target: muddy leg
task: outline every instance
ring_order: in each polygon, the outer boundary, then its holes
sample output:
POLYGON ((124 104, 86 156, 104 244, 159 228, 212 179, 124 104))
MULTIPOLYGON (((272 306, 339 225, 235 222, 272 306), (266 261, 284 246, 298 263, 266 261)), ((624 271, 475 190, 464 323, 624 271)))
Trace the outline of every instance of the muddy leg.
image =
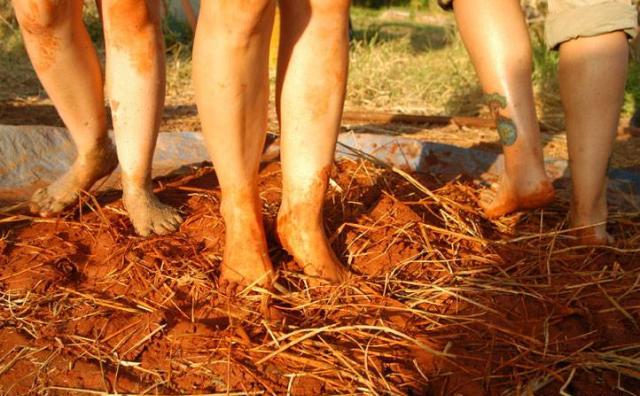
POLYGON ((262 216, 262 207, 258 194, 258 174, 260 158, 266 135, 269 91, 268 74, 268 58, 270 37, 275 11, 275 0, 238 1, 234 0, 217 0, 204 3, 200 14, 194 46, 194 82, 197 102, 207 146, 213 161, 222 191, 221 211, 226 225, 226 237, 224 255, 221 272, 220 287, 224 293, 234 294, 242 287, 255 282, 268 286, 270 282, 272 267, 268 252, 262 216))
POLYGON ((283 169, 283 200, 278 219, 278 234, 283 246, 303 268, 307 275, 335 282, 343 278, 344 270, 327 240, 322 217, 322 210, 342 115, 348 64, 348 18, 349 0, 282 0, 281 4, 282 30, 278 74, 278 104, 282 130, 281 154, 283 169))
POLYGON ((78 152, 76 160, 67 173, 50 185, 36 192, 31 201, 31 210, 43 216, 53 216, 75 202, 79 192, 89 190, 96 181, 110 173, 118 165, 115 151, 107 135, 102 86, 102 78, 98 59, 82 20, 82 1, 24 0, 13 0, 13 5, 21 28, 28 53, 38 76, 70 132, 78 152), (70 80, 69 75, 75 76, 70 80))
POLYGON ((165 88, 164 49, 162 34, 160 28, 160 0, 110 0, 103 3, 103 12, 107 59, 107 80, 114 125, 118 154, 122 170, 123 194, 124 204, 138 235, 147 236, 153 233, 161 235, 177 230, 182 220, 176 209, 161 203, 153 193, 151 181, 151 167, 164 101, 165 88))
POLYGON ((554 199, 554 191, 545 171, 539 129, 535 112, 531 78, 532 70, 532 55, 527 27, 518 0, 456 0, 453 5, 459 29, 487 97, 489 104, 495 112, 505 157, 505 171, 495 191, 488 191, 481 197, 481 204, 488 218, 495 218, 514 211, 545 206, 554 199))
POLYGON ((628 47, 626 35, 621 31, 587 38, 581 38, 563 43, 560 47, 560 80, 561 94, 565 111, 572 180, 573 184, 571 215, 571 226, 575 227, 594 226, 577 232, 580 244, 603 244, 611 242, 611 237, 606 233, 607 207, 606 191, 607 179, 607 168, 617 130, 627 72, 628 56, 628 47))

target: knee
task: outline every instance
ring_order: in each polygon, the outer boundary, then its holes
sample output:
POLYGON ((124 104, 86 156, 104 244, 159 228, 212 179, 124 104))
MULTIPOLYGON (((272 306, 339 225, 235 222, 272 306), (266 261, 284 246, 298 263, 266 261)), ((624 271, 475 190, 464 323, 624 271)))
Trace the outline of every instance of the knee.
POLYGON ((17 19, 25 34, 38 35, 47 34, 61 25, 65 19, 64 17, 70 9, 70 2, 66 0, 57 1, 55 0, 14 0, 13 5, 17 19))
POLYGON ((347 19, 349 14, 349 10, 351 1, 349 0, 310 0, 309 2, 311 6, 313 16, 330 18, 334 18, 347 19))
MULTIPOLYGON (((312 30, 322 36, 327 38, 346 37, 347 35, 349 23, 349 14, 350 0, 308 0, 310 16, 309 24, 312 30)), ((297 2, 302 0, 293 0, 297 2)))
POLYGON ((107 6, 104 11, 104 15, 105 29, 117 36, 121 36, 128 40, 149 34, 157 31, 160 27, 161 15, 161 0, 110 0, 103 3, 107 6))
POLYGON ((231 42, 239 45, 245 43, 250 39, 258 35, 268 33, 271 28, 271 20, 275 6, 275 0, 251 0, 239 2, 235 0, 229 1, 218 0, 207 4, 202 5, 207 8, 201 16, 202 28, 213 30, 212 34, 217 34, 226 36, 231 42))

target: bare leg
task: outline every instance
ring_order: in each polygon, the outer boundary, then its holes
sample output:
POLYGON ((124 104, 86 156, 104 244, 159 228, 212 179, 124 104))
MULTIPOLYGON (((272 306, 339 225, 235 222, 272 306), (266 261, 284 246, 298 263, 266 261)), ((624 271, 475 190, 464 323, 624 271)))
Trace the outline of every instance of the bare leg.
POLYGON ((278 219, 278 235, 283 245, 302 267, 307 275, 336 282, 342 279, 344 270, 332 250, 325 233, 323 221, 323 205, 340 125, 344 100, 348 59, 348 18, 349 0, 281 0, 282 31, 278 73, 278 104, 282 130, 281 154, 283 169, 283 200, 278 219))
POLYGON ((268 71, 268 60, 270 36, 275 12, 275 0, 238 1, 234 0, 217 0, 203 4, 199 19, 194 46, 194 79, 196 98, 207 146, 213 161, 222 191, 221 211, 226 227, 226 238, 220 285, 221 289, 228 294, 234 294, 238 288, 256 282, 265 285, 269 285, 272 266, 269 258, 262 216, 262 207, 258 194, 258 174, 260 158, 266 135, 269 92, 268 71))
POLYGON ((160 202, 153 193, 151 181, 151 165, 163 107, 165 90, 164 47, 160 26, 160 0, 112 0, 103 2, 103 12, 107 58, 107 82, 114 124, 118 154, 122 170, 123 198, 126 209, 138 234, 145 236, 155 233, 160 235, 169 233, 177 229, 182 220, 175 209, 160 202))
POLYGON ((454 9, 460 32, 470 55, 484 90, 493 99, 489 99, 496 112, 505 158, 505 171, 495 192, 488 192, 482 198, 481 203, 488 217, 495 218, 517 210, 535 208, 545 206, 554 199, 554 191, 545 171, 539 129, 535 112, 531 78, 532 70, 532 60, 531 49, 527 27, 518 0, 455 0, 454 9))
POLYGON ((563 43, 560 48, 560 72, 561 94, 565 111, 572 180, 573 184, 571 215, 571 225, 575 227, 594 226, 585 230, 578 231, 579 243, 590 244, 601 244, 610 242, 610 237, 606 231, 607 210, 606 187, 608 163, 617 130, 627 72, 628 56, 629 49, 626 36, 623 32, 616 32, 598 36, 573 40, 563 43))
POLYGON ((77 158, 68 172, 55 182, 34 194, 31 204, 32 211, 43 216, 54 216, 76 201, 79 192, 88 190, 96 181, 110 173, 117 165, 117 157, 107 134, 101 72, 98 59, 82 20, 82 1, 24 0, 13 0, 13 4, 21 29, 28 52, 38 76, 70 132, 78 152, 77 158), (74 76, 73 80, 67 76, 74 76))

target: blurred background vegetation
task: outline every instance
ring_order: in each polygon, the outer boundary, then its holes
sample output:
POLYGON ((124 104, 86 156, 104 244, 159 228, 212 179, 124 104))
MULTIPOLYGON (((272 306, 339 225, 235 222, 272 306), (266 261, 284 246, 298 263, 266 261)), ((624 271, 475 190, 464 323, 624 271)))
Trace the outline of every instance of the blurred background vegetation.
MULTIPOLYGON (((436 0, 354 0, 352 11, 353 32, 352 36, 351 63, 347 107, 383 111, 395 111, 425 114, 476 115, 484 111, 481 102, 482 93, 464 47, 458 35, 452 14, 441 10, 436 0)), ((17 24, 12 14, 9 0, 0 0, 0 100, 46 100, 46 96, 35 77, 25 53, 17 24)), ((555 129, 562 129, 562 114, 557 81, 558 54, 546 49, 542 38, 545 4, 543 0, 530 0, 523 3, 529 23, 534 54, 534 82, 538 112, 542 122, 555 129)), ((188 26, 169 16, 165 21, 168 67, 168 104, 182 104, 193 103, 193 92, 190 79, 192 34, 188 26)), ((631 63, 625 98, 624 117, 630 117, 640 99, 640 68, 635 57, 631 63)), ((93 1, 87 1, 85 9, 86 24, 101 56, 103 44, 100 23, 93 1)))

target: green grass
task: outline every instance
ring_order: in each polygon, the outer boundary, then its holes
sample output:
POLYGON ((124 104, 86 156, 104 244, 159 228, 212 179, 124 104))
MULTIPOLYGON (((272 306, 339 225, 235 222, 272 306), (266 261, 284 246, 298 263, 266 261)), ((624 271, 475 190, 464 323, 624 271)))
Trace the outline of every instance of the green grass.
POLYGON ((16 23, 13 17, 9 0, 0 0, 0 100, 5 100, 13 98, 16 94, 21 95, 27 92, 31 94, 35 94, 40 90, 40 86, 32 71, 27 59, 22 40, 16 23))
POLYGON ((624 114, 631 116, 634 112, 636 108, 640 107, 640 64, 637 57, 629 64, 629 72, 625 92, 625 98, 623 110, 624 114))
POLYGON ((476 104, 481 95, 471 64, 461 43, 456 34, 453 22, 448 15, 442 15, 438 25, 427 25, 416 20, 382 17, 391 14, 389 10, 374 11, 355 7, 352 13, 354 31, 352 43, 349 86, 347 100, 349 106, 398 111, 404 111, 434 114, 449 114, 472 113, 477 111, 476 104))
MULTIPOLYGON (((483 110, 482 91, 466 51, 458 34, 451 14, 445 13, 431 7, 428 11, 400 20, 389 18, 389 10, 376 10, 362 9, 355 7, 352 14, 355 31, 351 56, 351 78, 349 84, 348 103, 357 106, 434 114, 476 115, 483 110)), ((541 26, 532 26, 532 36, 534 72, 533 78, 537 109, 542 121, 553 127, 560 128, 562 123, 562 111, 558 92, 557 71, 558 55, 545 49, 541 33, 541 26)))

